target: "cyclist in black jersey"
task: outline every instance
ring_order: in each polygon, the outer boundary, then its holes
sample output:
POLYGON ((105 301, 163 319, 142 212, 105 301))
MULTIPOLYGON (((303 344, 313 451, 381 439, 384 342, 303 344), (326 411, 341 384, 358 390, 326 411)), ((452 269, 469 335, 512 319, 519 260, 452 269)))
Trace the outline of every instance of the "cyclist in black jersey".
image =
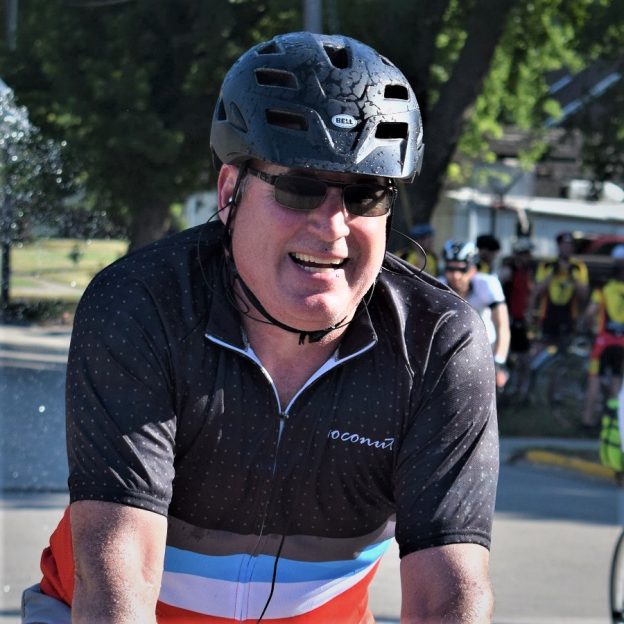
POLYGON ((421 119, 414 93, 400 70, 369 47, 348 37, 290 32, 248 50, 226 75, 214 115, 210 142, 217 161, 219 220, 156 242, 114 263, 93 279, 76 314, 67 374, 67 430, 70 506, 42 555, 43 580, 24 594, 24 622, 268 622, 373 623, 366 591, 387 546, 395 536, 401 554, 402 622, 490 622, 493 602, 487 563, 499 463, 493 357, 481 318, 466 302, 430 276, 385 251, 397 181, 411 181, 420 169, 423 149, 421 119))

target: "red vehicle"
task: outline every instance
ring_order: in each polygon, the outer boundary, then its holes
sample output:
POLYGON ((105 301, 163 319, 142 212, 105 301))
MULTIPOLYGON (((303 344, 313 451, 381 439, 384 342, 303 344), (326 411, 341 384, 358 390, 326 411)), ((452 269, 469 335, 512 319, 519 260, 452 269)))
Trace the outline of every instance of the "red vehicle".
POLYGON ((574 233, 574 257, 582 261, 587 265, 591 287, 594 288, 601 286, 610 278, 612 271, 613 261, 611 257, 611 251, 616 245, 624 244, 624 235, 613 235, 578 233, 574 233))

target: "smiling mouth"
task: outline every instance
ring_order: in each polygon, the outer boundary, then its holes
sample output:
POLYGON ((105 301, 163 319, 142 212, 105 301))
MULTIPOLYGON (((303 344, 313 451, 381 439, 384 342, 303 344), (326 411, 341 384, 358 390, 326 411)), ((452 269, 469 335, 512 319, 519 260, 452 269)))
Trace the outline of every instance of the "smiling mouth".
POLYGON ((338 259, 329 259, 321 258, 310 255, 298 253, 291 253, 289 255, 296 264, 308 272, 331 272, 343 267, 348 262, 348 258, 338 259))

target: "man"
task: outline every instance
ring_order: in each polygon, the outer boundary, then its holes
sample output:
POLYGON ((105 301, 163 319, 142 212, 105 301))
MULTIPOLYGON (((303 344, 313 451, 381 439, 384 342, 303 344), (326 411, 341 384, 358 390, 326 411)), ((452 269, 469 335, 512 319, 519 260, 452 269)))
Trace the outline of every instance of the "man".
POLYGON ((499 388, 504 386, 508 378, 508 373, 506 365, 510 341, 510 330, 508 310, 502 286, 497 276, 478 272, 477 268, 478 256, 474 243, 458 240, 450 240, 445 243, 443 250, 443 259, 445 263, 445 270, 444 279, 452 289, 478 311, 485 325, 492 348, 496 370, 496 383, 499 388))
POLYGON ((429 223, 421 223, 413 226, 410 230, 410 236, 419 248, 415 249, 411 247, 397 254, 404 260, 434 276, 438 276, 438 259, 434 249, 434 244, 435 230, 429 223))
POLYGON ((529 332, 530 302, 534 285, 535 263, 532 253, 533 245, 532 241, 526 237, 520 237, 512 244, 512 255, 503 259, 499 275, 507 305, 510 319, 510 354, 514 359, 515 398, 520 401, 527 398, 530 378, 530 368, 531 340, 529 332))
POLYGON ((597 333, 591 353, 585 404, 582 419, 582 426, 589 432, 597 431, 599 424, 596 412, 596 405, 600 389, 600 374, 608 369, 611 377, 610 398, 615 398, 619 394, 623 370, 624 338, 624 245, 617 245, 612 249, 611 256, 614 263, 612 276, 603 287, 594 290, 589 304, 583 316, 583 323, 588 327, 596 326, 597 333))
POLYGON ((294 33, 279 36, 246 52, 226 75, 213 119, 211 142, 220 169, 217 189, 220 223, 189 230, 137 251, 101 273, 85 294, 77 313, 68 368, 68 435, 71 506, 43 556, 44 581, 26 593, 25 602, 47 599, 70 605, 73 622, 214 622, 238 621, 372 623, 366 591, 381 556, 395 534, 401 550, 402 622, 489 622, 492 608, 487 558, 498 467, 493 371, 486 335, 475 311, 432 279, 385 252, 396 180, 411 180, 421 167, 422 124, 413 91, 400 71, 368 46, 347 37, 294 33))
POLYGON ((495 273, 495 264, 496 258, 500 250, 500 243, 496 237, 490 234, 480 234, 476 240, 476 245, 478 253, 477 270, 481 273, 491 274, 495 273))
POLYGON ((571 232, 562 232, 555 237, 558 248, 557 259, 540 262, 537 268, 531 305, 531 309, 537 311, 538 323, 541 333, 541 341, 547 344, 559 344, 575 333, 577 319, 587 298, 589 287, 588 271, 584 263, 573 258, 573 237, 571 232))

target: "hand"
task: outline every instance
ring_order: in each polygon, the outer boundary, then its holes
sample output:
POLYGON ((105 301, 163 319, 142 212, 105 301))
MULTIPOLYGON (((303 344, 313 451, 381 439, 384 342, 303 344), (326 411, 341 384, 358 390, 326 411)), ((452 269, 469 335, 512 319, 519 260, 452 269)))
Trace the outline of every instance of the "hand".
POLYGON ((509 371, 506 366, 507 365, 501 364, 495 364, 495 382, 497 388, 503 388, 506 384, 509 378, 509 371))

